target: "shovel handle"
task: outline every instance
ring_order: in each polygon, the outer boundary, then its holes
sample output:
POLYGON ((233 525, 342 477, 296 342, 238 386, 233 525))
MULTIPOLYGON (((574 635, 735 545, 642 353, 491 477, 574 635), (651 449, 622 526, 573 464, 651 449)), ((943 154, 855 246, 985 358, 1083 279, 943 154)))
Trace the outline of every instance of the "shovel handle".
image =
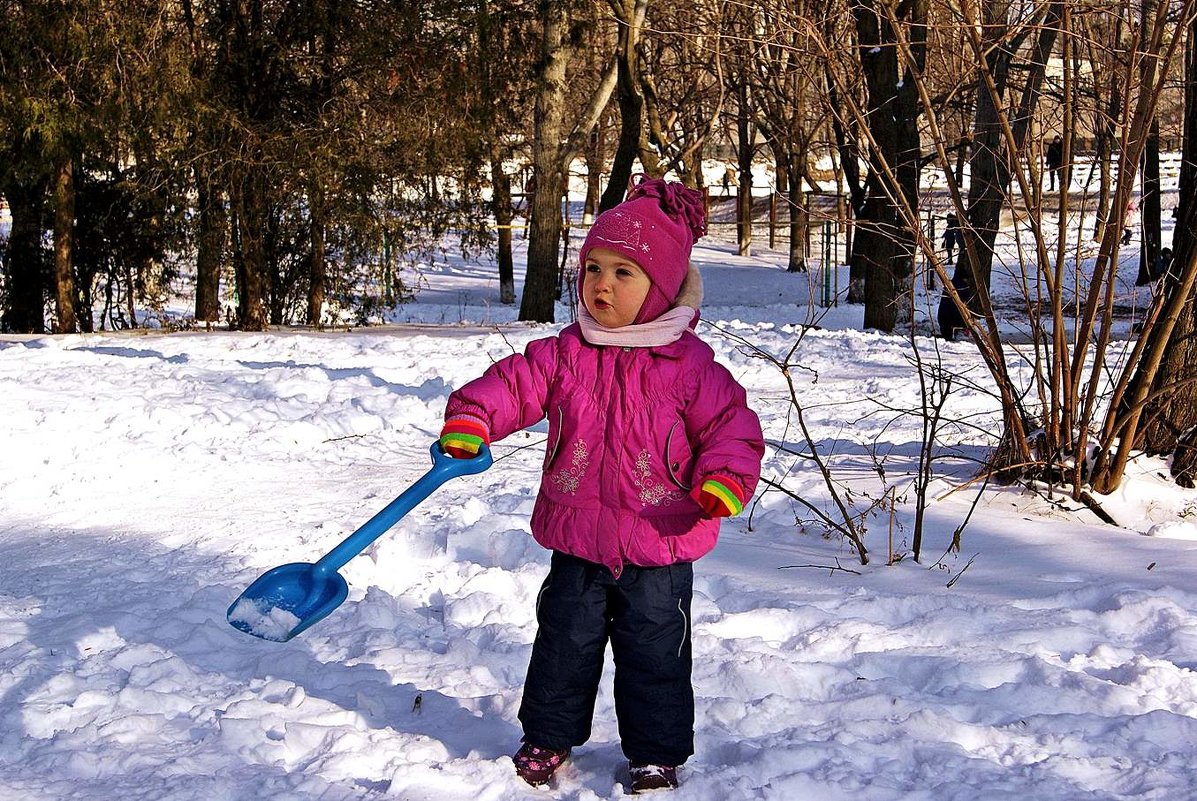
POLYGON ((480 473, 489 468, 493 461, 490 450, 486 445, 482 446, 477 456, 470 459, 458 459, 443 453, 437 440, 430 448, 433 464, 426 474, 314 564, 314 571, 324 574, 336 572, 393 526, 409 512, 449 479, 465 475, 480 473))

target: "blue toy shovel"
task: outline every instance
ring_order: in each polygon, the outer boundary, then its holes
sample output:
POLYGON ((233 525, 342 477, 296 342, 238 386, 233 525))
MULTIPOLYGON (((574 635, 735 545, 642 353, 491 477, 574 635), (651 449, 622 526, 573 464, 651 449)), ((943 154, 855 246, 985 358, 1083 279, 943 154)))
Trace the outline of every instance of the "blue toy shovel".
POLYGON ((478 456, 471 459, 457 459, 442 453, 437 441, 431 448, 433 465, 425 475, 363 525, 315 563, 291 563, 269 570, 252 583, 229 608, 226 617, 232 626, 248 634, 267 640, 282 642, 289 640, 325 617, 344 601, 349 588, 338 570, 372 543, 445 482, 454 477, 482 472, 492 464, 491 452, 484 444, 478 456))

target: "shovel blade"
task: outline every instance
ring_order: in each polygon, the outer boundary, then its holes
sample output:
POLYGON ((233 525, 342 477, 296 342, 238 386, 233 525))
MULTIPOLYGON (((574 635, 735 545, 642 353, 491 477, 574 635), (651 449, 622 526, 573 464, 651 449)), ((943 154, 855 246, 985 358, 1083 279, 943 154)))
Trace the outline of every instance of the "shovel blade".
POLYGON ((346 599, 349 590, 345 581, 337 572, 326 572, 309 563, 291 563, 269 570, 252 583, 229 607, 226 616, 229 623, 242 632, 270 641, 285 642, 328 615, 346 599))

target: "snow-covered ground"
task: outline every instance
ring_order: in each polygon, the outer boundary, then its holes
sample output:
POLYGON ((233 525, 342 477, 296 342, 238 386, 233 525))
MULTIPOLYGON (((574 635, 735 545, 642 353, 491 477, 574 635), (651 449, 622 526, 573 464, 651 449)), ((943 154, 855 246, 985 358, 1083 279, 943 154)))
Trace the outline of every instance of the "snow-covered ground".
MULTIPOLYGON (((497 359, 560 327, 514 325, 515 310, 500 305, 493 266, 451 261, 426 268, 426 289, 387 326, 346 332, 192 333, 0 338, 0 799, 473 801, 622 798, 625 777, 606 672, 592 736, 552 788, 533 791, 515 777, 510 760, 520 734, 516 713, 534 629, 534 600, 549 558, 527 535, 544 431, 533 430, 497 444, 491 470, 449 482, 343 570, 350 598, 326 619, 286 644, 253 639, 226 624, 225 609, 255 577, 277 564, 317 559, 424 472, 448 393, 497 359)), ((822 316, 798 347, 796 377, 810 432, 859 511, 893 489, 898 508, 868 518, 869 566, 782 491, 764 492, 697 566, 693 622, 698 752, 683 770, 677 800, 999 800, 1197 799, 1197 494, 1174 488, 1160 462, 1142 462, 1117 496, 1100 499, 1122 527, 1107 526, 1056 498, 988 487, 969 517, 980 484, 968 484, 999 417, 969 343, 940 344, 941 357, 974 375, 980 388, 955 391, 941 448, 919 563, 912 559, 912 467, 921 435, 919 420, 894 411, 917 406, 918 386, 903 339, 858 331, 861 309, 841 306, 822 316), (953 534, 967 517, 959 552, 947 551, 953 534)), ((803 449, 781 373, 740 346, 738 337, 780 357, 821 310, 808 304, 819 292, 806 276, 785 274, 778 252, 740 259, 717 236, 695 252, 708 284, 703 334, 749 391, 771 444, 765 476, 821 508, 833 508, 814 465, 788 452, 803 449)))

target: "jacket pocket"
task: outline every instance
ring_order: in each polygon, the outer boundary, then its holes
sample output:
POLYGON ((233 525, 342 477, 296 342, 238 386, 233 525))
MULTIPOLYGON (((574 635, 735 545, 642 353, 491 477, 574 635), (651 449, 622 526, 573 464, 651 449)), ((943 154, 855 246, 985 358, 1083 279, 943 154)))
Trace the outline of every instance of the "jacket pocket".
POLYGON ((682 432, 681 441, 675 445, 675 436, 681 426, 681 421, 675 421, 671 427, 666 437, 664 449, 664 461, 668 477, 673 484, 687 493, 693 488, 688 480, 690 476, 690 468, 693 456, 682 432))
POLYGON ((550 418, 550 444, 546 451, 546 457, 542 468, 544 472, 548 472, 556 459, 560 448, 564 425, 564 412, 562 407, 559 403, 556 408, 557 416, 555 427, 552 420, 550 418))

